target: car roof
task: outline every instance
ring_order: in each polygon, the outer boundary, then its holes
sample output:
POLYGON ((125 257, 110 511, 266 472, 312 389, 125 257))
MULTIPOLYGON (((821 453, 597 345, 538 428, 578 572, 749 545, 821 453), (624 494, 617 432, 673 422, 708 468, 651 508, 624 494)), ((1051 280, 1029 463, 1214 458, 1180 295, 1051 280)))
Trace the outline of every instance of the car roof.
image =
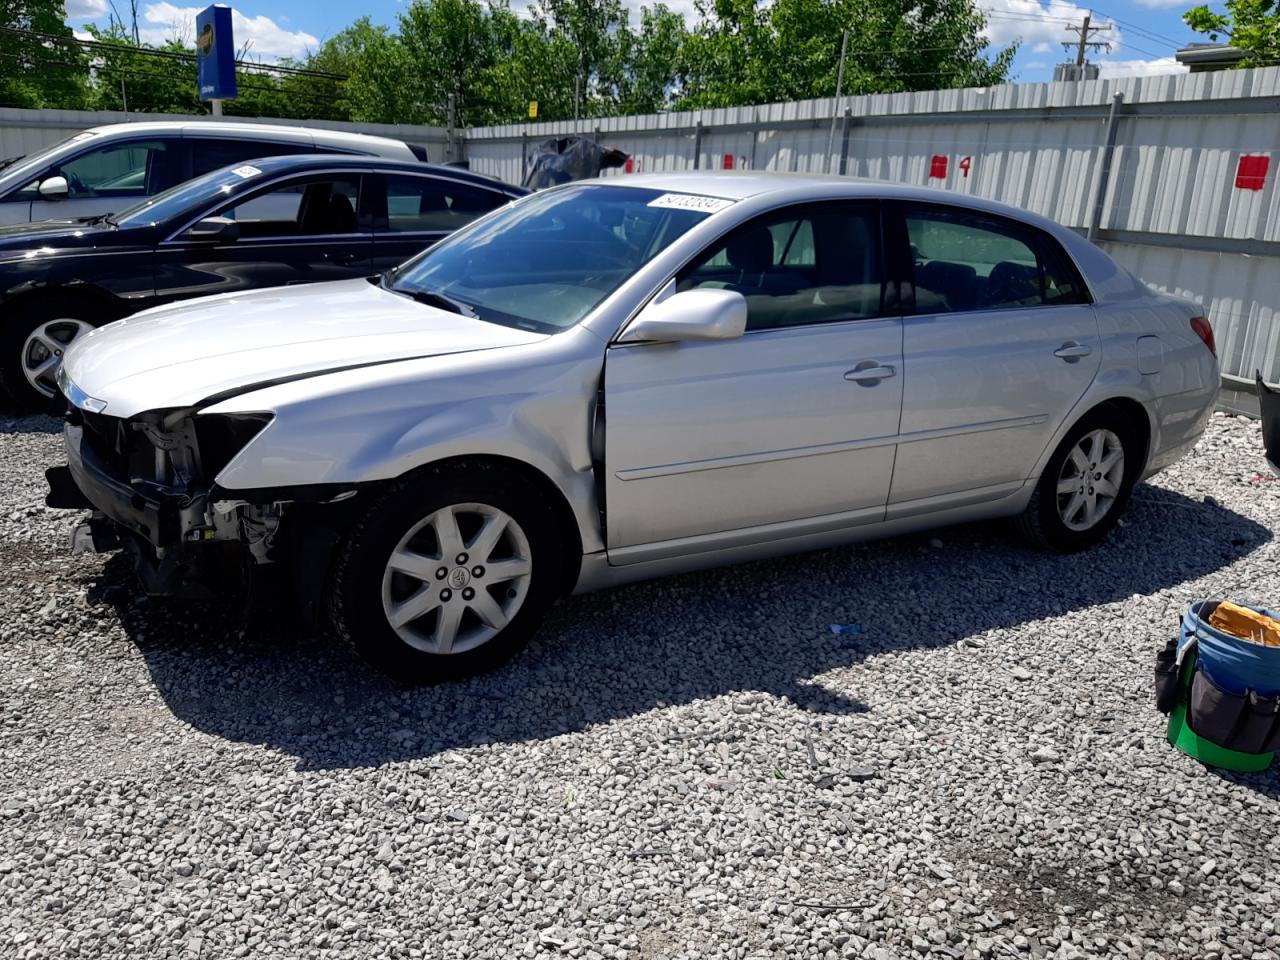
POLYGON ((269 174, 284 172, 300 172, 315 168, 325 168, 339 165, 440 176, 518 195, 525 195, 529 190, 495 178, 459 167, 383 157, 334 153, 315 153, 272 156, 251 161, 252 165, 269 174))
POLYGON ((88 132, 98 135, 108 135, 116 133, 170 133, 208 135, 229 135, 251 139, 285 139, 313 142, 319 134, 331 140, 376 141, 385 144, 404 144, 401 140, 362 133, 290 124, 275 124, 195 117, 181 120, 141 121, 102 125, 89 128, 88 132))
POLYGON ((613 176, 595 182, 605 184, 681 193, 692 193, 735 201, 776 193, 781 204, 837 198, 897 200, 949 204, 1011 218, 1039 227, 1061 238, 1072 233, 1068 228, 1024 209, 959 192, 874 179, 844 176, 760 171, 683 171, 679 172, 613 176))

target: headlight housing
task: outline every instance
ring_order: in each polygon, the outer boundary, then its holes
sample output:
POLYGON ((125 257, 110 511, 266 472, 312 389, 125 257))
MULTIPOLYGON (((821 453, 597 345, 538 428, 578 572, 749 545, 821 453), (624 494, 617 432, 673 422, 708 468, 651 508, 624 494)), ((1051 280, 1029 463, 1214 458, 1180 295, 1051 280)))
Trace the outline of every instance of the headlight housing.
POLYGON ((271 413, 236 413, 232 414, 201 414, 194 417, 196 438, 199 451, 201 473, 211 482, 249 442, 269 424, 273 417, 271 413))

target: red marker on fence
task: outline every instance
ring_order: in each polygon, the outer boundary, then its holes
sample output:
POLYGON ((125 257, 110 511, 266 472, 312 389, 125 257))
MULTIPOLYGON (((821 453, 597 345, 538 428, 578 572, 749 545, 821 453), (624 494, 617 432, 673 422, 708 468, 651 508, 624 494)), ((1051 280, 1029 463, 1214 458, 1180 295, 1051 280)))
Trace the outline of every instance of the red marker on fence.
POLYGON ((734 156, 731 154, 725 153, 722 158, 722 168, 726 170, 730 170, 734 169, 734 156))
POLYGON ((958 166, 963 173, 963 177, 967 179, 972 165, 972 156, 965 156, 959 161, 958 166))
POLYGON ((1239 157, 1235 182, 1236 189, 1263 190, 1269 166, 1269 155, 1247 155, 1239 157))
POLYGON ((947 178, 948 158, 942 155, 933 155, 931 161, 929 178, 943 179, 947 178))

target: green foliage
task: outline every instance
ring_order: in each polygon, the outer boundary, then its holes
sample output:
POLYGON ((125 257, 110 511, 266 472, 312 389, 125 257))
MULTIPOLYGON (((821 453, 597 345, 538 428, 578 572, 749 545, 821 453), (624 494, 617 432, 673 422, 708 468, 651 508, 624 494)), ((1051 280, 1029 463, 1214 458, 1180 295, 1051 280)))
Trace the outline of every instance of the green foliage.
POLYGON ((1224 13, 1217 13, 1202 4, 1185 13, 1183 19, 1193 31, 1206 35, 1215 42, 1225 38, 1234 47, 1248 52, 1250 56, 1235 66, 1240 67, 1251 67, 1271 64, 1280 59, 1280 0, 1226 0, 1224 13))
MULTIPOLYGON (((469 126, 525 120, 529 101, 538 100, 540 121, 762 103, 834 95, 843 33, 848 30, 848 52, 843 91, 852 94, 994 84, 1007 80, 1014 47, 990 54, 981 36, 985 21, 974 0, 747 0, 698 0, 698 15, 692 27, 663 3, 642 7, 635 27, 622 0, 534 0, 524 15, 516 15, 505 0, 412 0, 391 29, 361 17, 302 59, 279 65, 311 71, 305 74, 262 68, 239 71, 239 97, 224 105, 229 114, 469 126)), ((176 39, 158 49, 139 47, 126 27, 114 21, 108 29, 89 28, 100 45, 87 52, 71 44, 64 89, 0 87, 9 99, 34 104, 87 105, 134 111, 189 113, 205 109, 197 100, 191 49, 176 39)), ((49 0, 0 0, 25 9, 24 29, 64 29, 60 4, 49 0)), ((0 45, 0 56, 19 57, 0 45)), ((48 87, 53 73, 39 78, 48 87)))
POLYGON ((0 105, 33 108, 81 108, 87 105, 89 69, 87 60, 76 46, 58 44, 24 35, 15 31, 32 32, 71 39, 73 34, 66 24, 63 0, 0 0, 0 105))

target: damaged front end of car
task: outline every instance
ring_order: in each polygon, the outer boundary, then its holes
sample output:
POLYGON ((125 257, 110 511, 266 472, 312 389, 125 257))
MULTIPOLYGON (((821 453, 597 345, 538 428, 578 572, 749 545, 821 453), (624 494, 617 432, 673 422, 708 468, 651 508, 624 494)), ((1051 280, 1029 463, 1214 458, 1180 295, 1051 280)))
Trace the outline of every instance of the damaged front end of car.
POLYGON ((200 414, 197 408, 151 411, 125 420, 71 405, 63 428, 68 465, 47 470, 50 507, 91 509, 94 515, 72 533, 72 546, 77 552, 127 549, 147 593, 198 598, 212 595, 221 581, 246 564, 259 565, 275 562, 276 542, 286 504, 276 499, 259 503, 219 489, 214 478, 270 421, 270 414, 228 415, 200 414))
POLYGON ((68 464, 45 471, 50 489, 45 501, 50 507, 92 511, 89 519, 76 527, 71 536, 73 552, 126 551, 147 594, 199 600, 225 596, 260 581, 288 587, 309 620, 316 616, 331 549, 351 521, 355 487, 320 484, 295 489, 229 490, 218 486, 217 477, 272 421, 271 413, 210 413, 197 406, 149 411, 127 418, 110 416, 63 377, 63 392, 70 400, 63 433, 68 464))

